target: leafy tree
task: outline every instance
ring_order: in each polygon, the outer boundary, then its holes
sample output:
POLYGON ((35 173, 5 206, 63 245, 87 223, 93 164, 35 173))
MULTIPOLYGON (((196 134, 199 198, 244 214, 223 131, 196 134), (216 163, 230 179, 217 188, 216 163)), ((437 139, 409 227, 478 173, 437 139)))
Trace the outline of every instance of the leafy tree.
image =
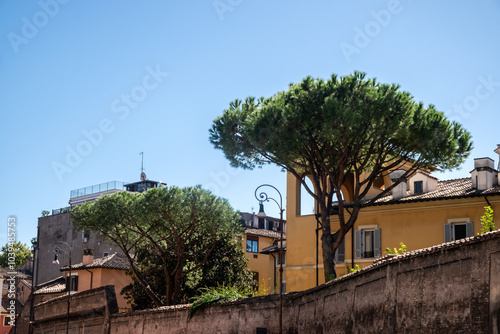
POLYGON ((470 134, 455 122, 451 122, 433 106, 424 107, 423 103, 416 103, 410 94, 399 90, 399 86, 379 83, 374 79, 366 79, 364 73, 356 73, 341 78, 333 74, 327 81, 308 77, 298 84, 290 84, 289 89, 268 98, 257 99, 250 97, 244 101, 236 100, 214 121, 210 131, 210 140, 216 149, 222 150, 232 166, 250 169, 267 164, 277 165, 295 176, 317 203, 322 227, 322 249, 326 280, 336 277, 334 254, 346 234, 353 226, 362 207, 372 203, 392 190, 395 186, 420 168, 439 168, 444 170, 456 168, 464 161, 472 148, 470 134), (383 188, 375 198, 367 199, 368 192, 374 183, 394 169, 405 169, 405 173, 389 187, 383 188), (334 210, 338 216, 339 230, 332 231, 330 217, 334 210), (344 201, 346 197, 350 202, 351 209, 347 218, 344 201), (341 190, 343 186, 348 186, 349 194, 345 197, 341 190), (305 180, 306 176, 310 178, 313 186, 309 187, 305 180), (339 204, 333 203, 336 198, 339 204))
POLYGON ((496 230, 495 223, 494 225, 493 218, 493 209, 489 206, 484 206, 485 210, 484 214, 481 218, 481 231, 480 233, 482 234, 496 230))
MULTIPOLYGON (((72 210, 72 220, 77 228, 101 232, 109 240, 120 248, 128 259, 136 285, 155 306, 176 304, 183 299, 183 290, 189 276, 195 275, 208 262, 212 261, 215 249, 219 241, 225 238, 232 238, 242 233, 238 216, 225 199, 221 199, 198 186, 186 188, 168 187, 150 189, 142 193, 119 192, 111 195, 103 196, 93 203, 87 203, 72 210)), ((137 304, 145 304, 138 299, 137 304)))
MULTIPOLYGON (((181 296, 178 301, 181 303, 188 303, 193 297, 197 296, 206 289, 215 289, 221 286, 230 287, 239 291, 252 290, 254 282, 251 271, 246 268, 247 264, 247 260, 239 238, 233 238, 225 237, 218 240, 211 255, 205 263, 200 267, 186 276, 182 284, 181 296)), ((137 260, 137 269, 140 273, 150 285, 153 291, 159 296, 166 297, 166 291, 164 281, 164 273, 162 267, 162 261, 158 256, 147 249, 142 249, 136 254, 137 260)), ((134 279, 135 282, 123 288, 122 292, 129 301, 134 310, 150 308, 155 306, 151 300, 145 293, 138 281, 134 279)), ((191 268, 194 264, 190 262, 186 264, 186 268, 191 268)))
POLYGON ((31 252, 27 245, 19 241, 11 244, 7 243, 6 245, 2 246, 1 250, 2 254, 0 254, 0 267, 5 268, 9 268, 10 265, 9 258, 14 259, 14 267, 21 267, 30 256, 31 252))

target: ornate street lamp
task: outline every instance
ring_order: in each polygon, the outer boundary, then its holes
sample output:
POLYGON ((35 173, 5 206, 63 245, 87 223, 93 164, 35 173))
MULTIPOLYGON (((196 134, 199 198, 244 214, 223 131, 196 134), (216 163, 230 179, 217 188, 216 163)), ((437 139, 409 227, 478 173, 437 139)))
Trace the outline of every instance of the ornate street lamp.
POLYGON ((68 334, 69 330, 69 325, 70 303, 70 298, 72 281, 71 270, 71 247, 66 242, 60 241, 56 241, 52 246, 52 251, 55 255, 52 264, 59 264, 58 256, 64 253, 64 254, 68 255, 69 259, 69 276, 67 282, 66 288, 68 297, 67 301, 67 305, 66 328, 66 334, 68 334), (60 246, 67 246, 68 252, 64 251, 60 246))
POLYGON ((268 202, 270 200, 274 201, 278 205, 280 212, 280 223, 279 221, 280 229, 280 237, 279 254, 280 262, 279 277, 280 281, 279 294, 279 333, 282 334, 282 309, 283 301, 282 303, 283 287, 283 213, 284 211, 282 203, 282 196, 279 190, 275 187, 271 185, 267 184, 263 184, 256 188, 255 192, 255 196, 259 203, 259 211, 257 215, 259 217, 265 217, 266 215, 264 211, 264 202, 268 202), (279 202, 275 199, 268 196, 266 192, 261 192, 257 194, 259 187, 269 187, 273 189, 278 193, 279 197, 279 202))

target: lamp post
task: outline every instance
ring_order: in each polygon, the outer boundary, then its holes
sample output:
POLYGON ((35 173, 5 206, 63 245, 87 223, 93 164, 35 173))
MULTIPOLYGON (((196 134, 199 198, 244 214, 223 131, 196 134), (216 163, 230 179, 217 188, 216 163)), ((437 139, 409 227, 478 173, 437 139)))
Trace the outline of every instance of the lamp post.
POLYGON ((55 264, 59 264, 58 256, 64 253, 64 254, 68 255, 69 259, 69 277, 67 281, 67 293, 68 297, 67 301, 67 305, 66 328, 66 334, 68 334, 69 330, 69 322, 70 306, 71 280, 71 247, 66 242, 60 241, 56 241, 52 246, 52 251, 55 255, 54 259, 52 263, 55 264), (68 252, 64 251, 61 247, 63 245, 67 247, 68 251, 68 252))
POLYGON ((283 301, 282 303, 283 287, 283 213, 284 211, 282 203, 282 196, 279 190, 275 187, 268 184, 264 184, 257 187, 255 191, 255 197, 259 202, 259 211, 257 216, 261 217, 265 217, 264 207, 263 203, 271 200, 275 202, 278 206, 280 211, 280 237, 279 254, 280 262, 279 277, 280 281, 279 294, 279 333, 282 334, 282 309, 283 301), (269 187, 273 189, 278 193, 279 197, 279 202, 275 199, 267 195, 267 193, 263 192, 258 193, 258 189, 262 187, 269 187))

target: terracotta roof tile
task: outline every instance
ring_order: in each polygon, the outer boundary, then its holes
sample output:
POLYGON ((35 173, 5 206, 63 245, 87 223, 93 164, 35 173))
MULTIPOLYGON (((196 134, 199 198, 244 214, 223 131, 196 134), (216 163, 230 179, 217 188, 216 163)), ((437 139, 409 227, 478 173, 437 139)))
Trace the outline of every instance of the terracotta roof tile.
POLYGON ((43 294, 47 294, 58 293, 66 291, 66 284, 64 283, 60 283, 58 284, 52 285, 41 288, 35 291, 35 295, 43 294))
MULTIPOLYGON (((130 267, 128 262, 125 256, 119 253, 115 253, 104 257, 95 259, 91 264, 84 265, 83 263, 79 263, 71 266, 72 270, 84 269, 99 268, 113 269, 124 270, 128 270, 130 267)), ((61 271, 69 271, 69 267, 66 266, 61 269, 61 271)))
MULTIPOLYGON (((276 239, 280 239, 280 232, 277 232, 264 229, 247 228, 245 231, 245 234, 247 234, 259 236, 268 237, 276 239)), ((283 233, 283 238, 286 239, 286 233, 283 233)))
POLYGON ((457 179, 438 181, 438 185, 436 190, 421 194, 410 195, 409 191, 407 196, 398 200, 393 200, 392 193, 377 200, 374 205, 394 204, 423 201, 447 199, 466 197, 473 197, 496 194, 500 194, 500 187, 498 185, 488 189, 480 191, 472 187, 472 182, 470 178, 460 178, 462 179, 457 179))

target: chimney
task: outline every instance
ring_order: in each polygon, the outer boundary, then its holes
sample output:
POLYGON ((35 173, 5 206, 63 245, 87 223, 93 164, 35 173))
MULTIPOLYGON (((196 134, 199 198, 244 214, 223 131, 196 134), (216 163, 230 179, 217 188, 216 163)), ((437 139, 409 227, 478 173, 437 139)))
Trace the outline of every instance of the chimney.
MULTIPOLYGON (((392 189, 393 200, 397 200, 406 197, 407 192, 407 188, 406 179, 400 183, 392 189)), ((390 178, 393 183, 400 179, 406 172, 405 170, 394 170, 390 172, 390 178)))
POLYGON ((497 148, 493 151, 499 155, 499 161, 497 169, 497 171, 500 170, 500 144, 497 144, 497 148))
POLYGON ((92 264, 94 260, 93 249, 84 249, 83 260, 83 265, 85 265, 92 264))
MULTIPOLYGON (((478 158, 474 160, 474 165, 475 169, 471 171, 471 175, 472 187, 480 191, 488 189, 498 184, 498 171, 494 169, 494 161, 490 158, 478 158)), ((496 148, 495 152, 500 149, 496 148)))

